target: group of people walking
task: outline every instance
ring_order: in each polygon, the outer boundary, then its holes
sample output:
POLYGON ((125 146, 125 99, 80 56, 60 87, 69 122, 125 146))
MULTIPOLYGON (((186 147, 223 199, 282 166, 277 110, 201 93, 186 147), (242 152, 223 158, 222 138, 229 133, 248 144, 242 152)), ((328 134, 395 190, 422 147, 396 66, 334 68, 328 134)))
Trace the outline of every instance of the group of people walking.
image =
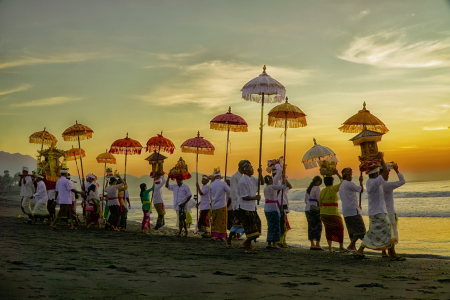
MULTIPOLYGON (((195 185, 200 197, 199 203, 193 199, 190 188, 179 178, 174 185, 163 176, 157 176, 149 189, 145 183, 140 184, 140 196, 143 214, 142 231, 147 233, 150 228, 150 214, 152 210, 152 204, 158 215, 157 222, 153 229, 157 230, 166 224, 164 217, 166 213, 162 190, 163 186, 173 193, 173 206, 177 216, 178 236, 187 236, 189 227, 192 222, 191 209, 196 206, 199 210, 199 217, 194 232, 202 237, 224 242, 228 248, 232 248, 232 241, 245 234, 245 239, 241 245, 249 255, 257 252, 251 243, 261 236, 261 219, 256 209, 262 197, 258 193, 258 185, 264 185, 264 212, 267 222, 267 248, 275 251, 287 246, 286 239, 287 232, 290 228, 288 219, 289 207, 288 194, 292 187, 282 167, 282 159, 266 168, 269 174, 263 177, 261 168, 257 169, 258 177, 254 177, 254 168, 248 160, 239 161, 237 172, 224 181, 219 169, 215 169, 212 176, 203 175, 201 185, 195 185)), ((393 190, 405 183, 403 175, 399 173, 397 165, 392 165, 400 180, 388 183, 390 171, 383 158, 383 154, 379 153, 381 168, 375 167, 367 172, 369 176, 366 186, 368 196, 369 228, 367 232, 362 216, 357 194, 363 192, 364 188, 362 174, 359 179, 359 185, 352 183, 353 173, 352 168, 344 168, 341 173, 335 170, 340 182, 335 185, 333 176, 315 176, 305 192, 305 212, 308 225, 308 238, 311 250, 324 250, 320 244, 323 225, 329 251, 334 252, 332 242, 339 242, 339 252, 353 252, 358 259, 364 257, 363 253, 365 248, 383 251, 383 256, 388 256, 394 260, 404 260, 395 253, 395 246, 398 242, 397 217, 394 207, 393 190), (345 221, 350 241, 348 247, 344 248, 344 225, 345 221), (343 221, 338 209, 338 199, 342 202, 343 221), (355 244, 358 240, 362 241, 358 251, 355 244), (319 189, 323 182, 326 188, 319 189)), ((36 223, 37 219, 49 218, 53 229, 59 220, 65 219, 72 229, 80 223, 76 211, 76 195, 81 195, 83 199, 83 213, 86 227, 93 225, 97 227, 104 221, 106 229, 126 231, 127 215, 130 205, 127 182, 119 176, 110 178, 105 190, 104 198, 99 196, 98 187, 93 174, 87 175, 82 191, 76 190, 73 182, 69 180, 68 169, 61 169, 61 178, 57 181, 54 189, 47 190, 41 175, 29 176, 26 167, 20 180, 22 202, 22 209, 30 218, 29 222, 36 223), (56 199, 60 206, 59 213, 55 215, 56 199), (32 198, 36 202, 33 212, 30 205, 32 198), (36 190, 32 193, 33 184, 36 190)))

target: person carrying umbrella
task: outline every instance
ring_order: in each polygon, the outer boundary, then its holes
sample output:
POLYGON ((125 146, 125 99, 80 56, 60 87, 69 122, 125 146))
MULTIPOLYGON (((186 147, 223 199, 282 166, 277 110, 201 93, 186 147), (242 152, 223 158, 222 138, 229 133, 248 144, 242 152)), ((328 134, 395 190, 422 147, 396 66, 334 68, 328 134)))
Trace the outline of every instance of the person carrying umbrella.
POLYGON ((121 178, 120 174, 116 174, 121 182, 120 185, 115 177, 111 177, 109 184, 105 189, 107 196, 108 206, 110 214, 108 221, 109 226, 104 227, 106 228, 110 227, 111 230, 115 231, 119 231, 118 228, 121 216, 120 204, 118 192, 120 188, 123 190, 127 188, 125 180, 121 178))
POLYGON ((37 185, 35 193, 31 197, 31 199, 35 198, 35 206, 33 210, 34 225, 35 223, 36 225, 38 217, 42 221, 49 216, 49 213, 47 209, 47 204, 48 198, 47 191, 44 181, 43 183, 43 178, 42 174, 37 174, 36 177, 36 181, 37 185))
POLYGON ((200 210, 200 214, 199 219, 197 224, 198 232, 202 233, 202 237, 210 237, 210 212, 211 206, 210 191, 208 185, 209 180, 209 176, 203 174, 202 179, 202 189, 197 183, 197 190, 200 195, 201 201, 197 205, 200 210))
POLYGON ((226 183, 220 180, 222 177, 219 168, 215 168, 213 176, 216 179, 209 186, 212 203, 211 234, 211 238, 220 241, 226 239, 227 235, 227 202, 228 198, 226 194, 230 194, 230 189, 226 183))
POLYGON ((259 178, 252 177, 254 170, 252 165, 248 160, 244 160, 239 163, 240 171, 244 174, 238 183, 238 200, 239 214, 242 221, 246 238, 243 244, 245 248, 245 253, 254 254, 257 252, 251 248, 251 242, 257 239, 261 234, 261 221, 256 210, 256 201, 260 200, 260 195, 257 195, 258 184, 259 182, 263 184, 262 173, 262 168, 258 169, 259 178))

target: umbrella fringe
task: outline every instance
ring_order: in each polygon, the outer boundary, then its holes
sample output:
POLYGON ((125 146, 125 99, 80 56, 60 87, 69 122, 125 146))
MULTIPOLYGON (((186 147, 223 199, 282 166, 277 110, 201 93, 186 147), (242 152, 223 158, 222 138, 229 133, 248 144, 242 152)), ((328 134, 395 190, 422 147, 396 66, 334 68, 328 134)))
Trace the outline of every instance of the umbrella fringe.
POLYGON ((153 146, 147 146, 146 148, 146 152, 156 152, 161 151, 166 152, 170 154, 173 154, 175 147, 162 147, 155 145, 151 145, 153 146))
POLYGON ((63 137, 64 141, 78 141, 78 137, 81 140, 89 139, 92 138, 92 132, 87 132, 79 135, 75 133, 65 134, 63 134, 63 137))
MULTIPOLYGON (((345 133, 359 133, 363 131, 364 129, 364 127, 361 125, 344 125, 340 127, 339 126, 339 130, 345 133)), ((386 133, 389 131, 387 127, 386 126, 378 125, 365 125, 365 127, 368 130, 377 132, 382 133, 386 133)))
MULTIPOLYGON (((251 101, 259 103, 261 103, 262 99, 262 96, 260 92, 255 89, 243 89, 242 92, 242 97, 244 100, 251 101)), ((276 93, 272 93, 268 94, 264 92, 265 95, 264 100, 265 103, 279 103, 283 101, 284 99, 284 90, 282 95, 279 94, 279 91, 274 92, 276 93)))
POLYGON ((52 144, 56 144, 56 141, 52 141, 36 137, 30 137, 29 139, 29 143, 38 144, 42 144, 47 146, 51 146, 52 144))
MULTIPOLYGON (((288 119, 287 122, 287 127, 290 128, 298 128, 307 126, 307 122, 305 117, 301 117, 301 118, 292 119, 288 119)), ((278 118, 269 116, 268 121, 268 125, 272 127, 280 128, 284 128, 285 126, 285 119, 283 118, 278 118)))
POLYGON ((227 131, 228 129, 233 132, 248 132, 248 126, 246 125, 225 124, 219 123, 215 123, 211 122, 210 125, 210 129, 222 131, 227 131))
POLYGON ((208 148, 202 148, 192 147, 182 146, 181 149, 182 152, 187 153, 195 153, 209 155, 214 155, 214 149, 208 148))
POLYGON ((141 152, 142 148, 138 148, 122 147, 112 146, 109 152, 109 153, 114 154, 125 154, 130 155, 137 154, 141 154, 141 152))
POLYGON ((310 159, 302 162, 304 165, 306 170, 307 169, 311 169, 317 167, 318 167, 317 161, 330 161, 339 162, 339 161, 336 156, 336 154, 331 154, 329 155, 323 156, 316 158, 310 159))
POLYGON ((112 164, 116 164, 116 159, 96 159, 98 163, 105 163, 112 164))

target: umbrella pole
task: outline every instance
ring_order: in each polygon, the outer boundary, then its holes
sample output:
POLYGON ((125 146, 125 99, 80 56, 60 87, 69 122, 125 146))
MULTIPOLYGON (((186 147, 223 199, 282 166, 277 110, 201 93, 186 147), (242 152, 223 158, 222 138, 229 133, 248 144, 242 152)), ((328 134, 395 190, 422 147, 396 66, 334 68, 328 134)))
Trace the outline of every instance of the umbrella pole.
MULTIPOLYGON (((196 198, 197 204, 198 204, 198 187, 197 189, 198 181, 198 148, 197 146, 196 159, 196 194, 197 200, 196 198)), ((196 205, 197 215, 197 225, 198 223, 199 214, 198 211, 198 206, 199 205, 196 205)))
POLYGON ((124 180, 126 180, 126 173, 127 159, 127 149, 126 147, 125 160, 125 167, 124 176, 124 180))
MULTIPOLYGON (((78 177, 81 179, 80 174, 77 162, 76 156, 74 153, 74 157, 77 169, 78 177)), ((80 187, 82 188, 81 180, 80 179, 80 187)))
POLYGON ((104 171, 103 186, 102 198, 103 197, 104 197, 105 186, 106 178, 106 162, 105 160, 104 171))
MULTIPOLYGON (((153 186, 155 186, 156 176, 156 170, 158 166, 159 162, 160 146, 159 146, 158 150, 157 165, 156 163, 155 173, 153 179, 153 186)), ((153 189, 152 194, 151 201, 153 202, 154 191, 153 189)))
POLYGON ((227 167, 228 155, 229 137, 230 127, 228 124, 227 139, 226 154, 225 169, 225 181, 226 183, 227 167))
MULTIPOLYGON (((359 206, 362 210, 362 192, 360 192, 359 199, 359 206)), ((361 175, 362 177, 363 173, 361 170, 361 175)))
MULTIPOLYGON (((258 168, 260 168, 262 167, 261 163, 262 155, 262 146, 263 128, 263 123, 264 105, 264 93, 262 93, 261 115, 260 128, 260 138, 259 157, 259 161, 258 168)), ((258 180, 257 195, 260 195, 260 188, 261 184, 260 179, 260 175, 258 172, 258 180)), ((259 204, 259 199, 257 202, 258 206, 259 204)))
POLYGON ((84 173, 83 169, 82 156, 80 143, 80 139, 78 135, 78 139, 79 151, 80 161, 81 169, 82 177, 81 179, 83 184, 82 189, 83 191, 84 187, 84 173))
MULTIPOLYGON (((283 164, 283 168, 282 172, 286 173, 285 172, 286 160, 286 144, 287 126, 287 118, 286 116, 285 123, 284 141, 284 147, 283 164)), ((281 210, 284 211, 283 206, 284 194, 284 190, 282 190, 281 193, 282 193, 281 202, 281 210)))

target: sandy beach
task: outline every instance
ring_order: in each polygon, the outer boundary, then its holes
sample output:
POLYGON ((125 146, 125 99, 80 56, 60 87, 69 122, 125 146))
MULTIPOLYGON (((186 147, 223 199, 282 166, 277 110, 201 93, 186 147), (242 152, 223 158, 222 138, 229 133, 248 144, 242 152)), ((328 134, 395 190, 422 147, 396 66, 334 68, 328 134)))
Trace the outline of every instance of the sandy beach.
POLYGON ((307 297, 313 299, 410 299, 450 299, 450 261, 439 257, 431 259, 419 258, 413 255, 405 255, 408 259, 404 262, 392 262, 373 252, 364 260, 356 259, 352 255, 312 251, 299 248, 292 248, 275 251, 266 250, 264 241, 260 241, 255 245, 260 249, 256 255, 246 255, 235 240, 233 249, 226 249, 223 243, 215 242, 191 235, 186 238, 174 238, 174 230, 153 231, 148 235, 139 232, 140 226, 136 222, 129 224, 129 232, 111 232, 99 229, 79 227, 76 231, 60 224, 58 230, 53 230, 47 225, 28 225, 23 223, 24 219, 17 216, 21 214, 18 197, 0 198, 0 241, 2 252, 0 260, 0 299, 25 299, 29 298, 56 299, 150 299, 237 299, 290 298, 307 297))

